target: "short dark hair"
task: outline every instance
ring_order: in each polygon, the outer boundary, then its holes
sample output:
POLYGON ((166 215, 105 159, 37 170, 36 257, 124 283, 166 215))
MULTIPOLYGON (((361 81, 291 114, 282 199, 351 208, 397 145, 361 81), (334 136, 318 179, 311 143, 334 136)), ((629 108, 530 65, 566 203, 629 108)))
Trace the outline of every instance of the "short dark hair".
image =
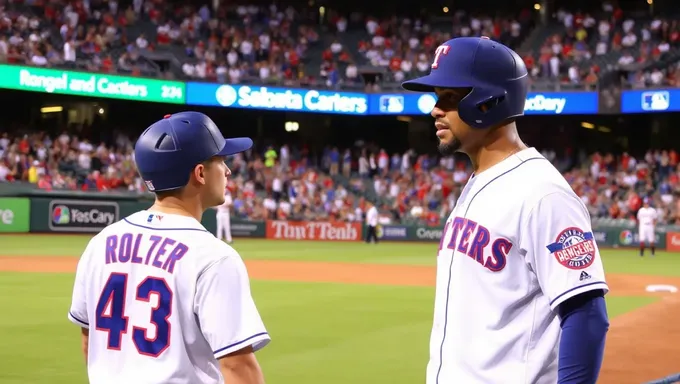
POLYGON ((158 200, 162 200, 168 197, 177 197, 181 194, 185 187, 181 187, 181 188, 157 192, 155 192, 156 199, 158 200))

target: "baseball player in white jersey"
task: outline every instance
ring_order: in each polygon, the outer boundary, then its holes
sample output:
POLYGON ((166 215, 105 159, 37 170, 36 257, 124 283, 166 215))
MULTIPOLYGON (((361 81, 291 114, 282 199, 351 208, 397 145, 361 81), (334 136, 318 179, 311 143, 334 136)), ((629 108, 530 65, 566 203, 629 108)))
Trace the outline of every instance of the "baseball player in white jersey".
POLYGON ((216 237, 221 240, 224 240, 228 243, 232 243, 231 229, 230 224, 230 208, 233 203, 232 199, 231 194, 227 189, 224 195, 224 203, 217 207, 216 218, 216 224, 217 230, 216 237))
POLYGON ((441 154, 446 155, 461 151, 470 157, 475 172, 464 188, 445 226, 438 250, 434 319, 430 342, 430 358, 426 372, 426 384, 591 384, 596 382, 601 365, 608 323, 604 295, 608 290, 588 211, 559 172, 536 149, 527 147, 518 136, 515 120, 523 114, 528 85, 527 71, 522 59, 508 47, 487 38, 454 38, 436 49, 431 74, 402 84, 407 90, 436 93, 437 101, 432 111, 441 154))
POLYGON ((254 352, 267 345, 270 340, 251 295, 246 268, 238 253, 228 245, 217 239, 200 224, 205 209, 222 204, 229 170, 224 162, 225 156, 251 148, 252 140, 245 138, 225 140, 211 119, 198 112, 183 112, 167 116, 143 132, 135 146, 135 157, 138 169, 149 190, 156 193, 156 202, 151 208, 131 215, 105 228, 89 242, 78 264, 68 318, 82 329, 82 346, 87 363, 89 382, 95 384, 165 384, 178 383, 207 384, 230 383, 263 384, 264 379, 254 352))
POLYGON ((645 197, 643 200, 643 207, 640 208, 637 213, 637 217, 639 229, 640 257, 644 257, 645 245, 648 243, 653 257, 655 254, 655 228, 657 217, 657 213, 656 209, 650 206, 649 198, 645 197))

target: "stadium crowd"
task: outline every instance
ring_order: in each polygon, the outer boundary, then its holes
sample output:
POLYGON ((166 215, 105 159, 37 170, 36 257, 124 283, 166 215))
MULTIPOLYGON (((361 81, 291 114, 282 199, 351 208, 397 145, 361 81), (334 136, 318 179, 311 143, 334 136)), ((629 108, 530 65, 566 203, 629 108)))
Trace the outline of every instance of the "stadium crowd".
MULTIPOLYGON (((417 222, 437 225, 448 216, 462 187, 472 173, 467 162, 451 157, 440 157, 417 154, 412 150, 401 153, 390 153, 370 145, 345 149, 329 148, 317 155, 304 148, 294 148, 285 145, 254 150, 232 157, 228 162, 232 172, 228 186, 234 200, 233 217, 256 219, 276 218, 283 219, 361 221, 368 201, 376 203, 382 215, 382 222, 417 222)), ((145 193, 144 185, 136 173, 130 139, 122 134, 116 136, 114 146, 90 142, 65 132, 56 137, 35 133, 14 136, 4 133, 0 138, 0 183, 23 181, 45 190, 59 189, 91 191, 126 191, 145 193)), ((578 164, 547 149, 543 154, 561 169, 574 190, 583 200, 594 218, 634 218, 645 196, 649 196, 658 210, 660 223, 680 224, 680 162, 676 150, 650 150, 644 156, 636 157, 626 153, 619 155, 594 153, 578 164)))
POLYGON ((680 22, 662 17, 636 19, 607 1, 603 2, 602 9, 587 13, 559 10, 546 30, 555 31, 544 40, 525 42, 535 19, 535 11, 526 9, 506 17, 495 17, 461 10, 425 17, 374 17, 357 12, 345 15, 328 8, 321 20, 318 12, 307 7, 287 7, 222 4, 215 10, 205 5, 174 1, 150 0, 118 1, 47 0, 26 2, 29 6, 0 9, 0 62, 48 67, 76 67, 90 71, 115 72, 216 81, 223 83, 255 82, 291 85, 297 84, 334 87, 342 85, 363 86, 362 70, 381 71, 385 80, 397 81, 429 71, 434 46, 452 37, 485 35, 519 49, 535 81, 548 80, 566 84, 593 85, 598 81, 603 61, 597 59, 618 53, 612 64, 630 69, 627 81, 635 86, 673 84, 677 71, 660 68, 647 72, 634 69, 636 65, 654 62, 680 43, 680 22), (181 68, 163 67, 145 58, 147 52, 164 52, 173 54, 183 63, 181 68))
MULTIPOLYGON (((90 71, 144 75, 162 70, 144 55, 148 52, 171 52, 182 57, 181 77, 230 83, 251 82, 337 86, 362 84, 360 67, 382 67, 386 79, 397 81, 429 71, 434 46, 452 37, 486 35, 520 50, 535 82, 544 79, 569 84, 596 84, 601 73, 600 58, 618 54, 617 67, 630 69, 627 80, 633 87, 679 84, 680 65, 640 72, 639 65, 659 61, 680 44, 680 22, 662 17, 635 18, 605 0, 601 9, 588 13, 559 10, 546 30, 554 31, 542 40, 526 43, 534 16, 528 9, 504 18, 455 10, 437 17, 378 18, 356 12, 346 15, 328 9, 320 24, 319 13, 305 7, 222 5, 215 11, 202 4, 160 0, 106 1, 21 1, 0 9, 0 62, 48 67, 80 68, 90 71)), ((237 156, 229 162, 234 174, 229 186, 234 196, 234 214, 240 217, 360 220, 367 200, 377 201, 386 221, 414 220, 435 224, 446 218, 470 172, 467 163, 451 158, 435 158, 412 152, 389 154, 377 147, 330 148, 318 157, 301 148, 283 147, 237 156)), ((66 133, 52 138, 41 132, 11 137, 6 132, 0 140, 0 182, 25 181, 43 189, 118 190, 145 192, 135 170, 130 139, 121 134, 112 146, 89 142, 66 133)), ((651 150, 642 157, 596 153, 565 167, 565 159, 550 151, 544 153, 558 166, 595 217, 630 218, 639 209, 642 196, 652 195, 662 222, 680 224, 680 168, 676 151, 651 150)), ((171 69, 163 68, 163 76, 174 76, 171 69)))
POLYGON ((633 17, 605 0, 601 12, 595 13, 572 12, 562 9, 556 13, 557 32, 548 36, 538 52, 531 52, 525 57, 525 61, 533 73, 534 77, 546 77, 556 79, 563 83, 593 85, 597 83, 601 65, 615 66, 627 74, 626 82, 638 86, 665 85, 674 78, 674 70, 659 68, 649 71, 638 70, 647 65, 664 58, 673 47, 680 47, 680 25, 676 19, 659 16, 647 18, 633 17), (606 58, 611 61, 599 60, 599 58, 606 58))

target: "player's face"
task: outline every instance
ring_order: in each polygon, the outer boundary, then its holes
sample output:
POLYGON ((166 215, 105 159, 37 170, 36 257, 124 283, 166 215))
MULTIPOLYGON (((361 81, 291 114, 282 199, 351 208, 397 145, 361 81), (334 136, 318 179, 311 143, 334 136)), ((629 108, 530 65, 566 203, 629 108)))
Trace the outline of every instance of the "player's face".
POLYGON ((468 125, 459 117, 458 110, 458 105, 462 98, 466 96, 471 90, 467 88, 458 88, 446 89, 436 88, 435 91, 438 97, 438 100, 431 114, 435 119, 436 134, 439 140, 439 151, 444 155, 450 155, 456 152, 463 152, 468 153, 470 149, 483 138, 481 130, 475 130, 468 125))
POLYGON ((213 157, 204 169, 205 185, 205 195, 204 195, 206 206, 216 206, 224 203, 224 196, 227 184, 227 177, 231 175, 231 171, 226 165, 224 157, 213 157))

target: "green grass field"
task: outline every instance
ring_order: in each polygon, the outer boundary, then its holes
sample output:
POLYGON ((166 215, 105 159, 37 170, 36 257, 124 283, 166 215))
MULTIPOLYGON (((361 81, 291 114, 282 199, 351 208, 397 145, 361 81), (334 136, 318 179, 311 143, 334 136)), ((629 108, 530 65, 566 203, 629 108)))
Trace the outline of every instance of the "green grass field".
MULTIPOLYGON (((285 384, 384 383, 391 384, 423 382, 431 321, 434 288, 316 283, 273 282, 253 280, 252 285, 254 297, 272 338, 272 343, 258 354, 268 383, 285 384)), ((87 382, 84 363, 79 348, 79 331, 65 318, 70 302, 73 274, 0 272, 0 307, 4 309, 0 321, 0 383, 7 384, 49 383, 54 384, 78 384, 87 382)), ((415 265, 434 265, 436 244, 387 243, 375 246, 358 243, 341 243, 293 242, 238 239, 234 246, 245 259, 264 260, 326 261, 415 265)), ((0 235, 0 256, 51 257, 78 256, 88 241, 88 236, 58 236, 0 235)), ((635 250, 602 250, 606 273, 617 273, 680 276, 680 256, 660 252, 654 260, 638 258, 635 250)), ((608 297, 608 307, 611 318, 651 303, 655 297, 608 297)))

